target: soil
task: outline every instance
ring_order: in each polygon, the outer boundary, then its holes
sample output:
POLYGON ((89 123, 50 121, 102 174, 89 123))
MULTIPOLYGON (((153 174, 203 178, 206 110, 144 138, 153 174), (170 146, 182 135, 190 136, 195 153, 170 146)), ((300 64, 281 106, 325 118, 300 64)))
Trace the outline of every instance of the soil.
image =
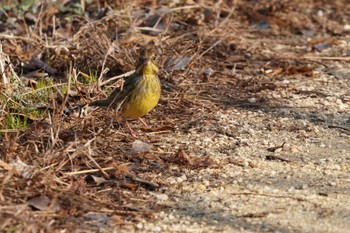
MULTIPOLYGON (((325 232, 349 233, 350 224, 350 3, 339 1, 221 1, 217 3, 187 1, 188 5, 167 5, 168 8, 185 7, 166 21, 171 29, 158 43, 159 48, 168 49, 160 60, 162 88, 162 97, 156 109, 144 118, 150 128, 142 126, 138 121, 129 122, 138 138, 133 138, 123 123, 116 123, 114 113, 102 109, 96 110, 88 109, 86 115, 60 113, 41 121, 34 121, 30 129, 10 137, 2 137, 0 206, 1 214, 0 229, 8 232, 26 230, 30 232, 46 231, 101 232, 325 232), (32 169, 29 176, 23 174, 24 169, 17 169, 17 173, 6 167, 18 165, 20 160, 32 169), (176 65, 167 66, 172 49, 176 50, 176 65), (40 199, 44 195, 49 199, 40 199)), ((93 98, 103 98, 101 91, 80 84, 84 90, 93 90, 93 98)), ((68 103, 83 102, 89 97, 83 96, 77 101, 71 96, 68 103)), ((132 45, 140 42, 127 33, 128 42, 132 45)), ((137 4, 131 6, 131 12, 142 9, 137 4)), ((136 53, 130 52, 128 60, 136 53)), ((110 71, 118 73, 118 68, 110 71)), ((153 16, 160 11, 154 10, 153 16)))

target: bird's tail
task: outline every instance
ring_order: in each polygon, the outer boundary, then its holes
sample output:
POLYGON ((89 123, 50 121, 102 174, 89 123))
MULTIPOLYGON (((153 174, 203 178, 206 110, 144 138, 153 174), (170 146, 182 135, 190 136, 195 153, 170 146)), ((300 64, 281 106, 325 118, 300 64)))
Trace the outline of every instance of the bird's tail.
POLYGON ((111 102, 109 98, 104 99, 95 101, 94 101, 88 104, 90 106, 106 107, 105 108, 109 107, 109 106, 111 102))

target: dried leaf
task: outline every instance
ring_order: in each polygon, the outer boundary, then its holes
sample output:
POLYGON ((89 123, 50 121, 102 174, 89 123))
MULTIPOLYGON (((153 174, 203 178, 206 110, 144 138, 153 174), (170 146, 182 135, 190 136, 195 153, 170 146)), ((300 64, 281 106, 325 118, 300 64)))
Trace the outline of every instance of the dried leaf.
POLYGON ((12 160, 10 163, 10 164, 15 170, 19 175, 26 179, 29 179, 32 175, 35 167, 30 165, 28 165, 20 160, 19 158, 16 158, 16 160, 12 160))
POLYGON ((157 184, 144 179, 139 178, 135 176, 133 176, 132 179, 133 181, 137 182, 145 188, 150 190, 154 190, 158 188, 160 186, 157 184))
POLYGON ((214 160, 208 157, 197 157, 192 159, 192 169, 200 169, 204 168, 211 167, 216 164, 214 160))
POLYGON ((157 200, 163 202, 168 200, 169 198, 169 196, 168 195, 164 193, 158 194, 154 193, 153 195, 155 196, 157 200))
POLYGON ((313 75, 313 71, 312 67, 310 67, 306 65, 299 65, 301 66, 296 66, 288 67, 286 68, 284 73, 288 75, 293 75, 300 74, 310 77, 314 76, 313 75))
POLYGON ((164 68, 166 70, 169 72, 179 70, 184 70, 190 62, 191 61, 191 57, 187 56, 183 56, 179 55, 180 56, 170 56, 165 63, 164 68))
POLYGON ((99 186, 100 185, 106 182, 106 179, 105 178, 92 175, 90 177, 90 175, 86 177, 85 180, 88 183, 94 183, 99 186))
POLYGON ((60 207, 58 203, 54 201, 54 203, 52 200, 45 196, 36 196, 28 200, 28 205, 37 210, 44 211, 52 211, 56 212, 60 210, 60 207))
POLYGON ((110 216, 109 216, 105 213, 91 212, 89 212, 83 215, 83 217, 87 220, 89 224, 100 227, 104 227, 109 226, 112 224, 112 220, 110 216))
POLYGON ((127 182, 125 182, 121 184, 121 187, 124 188, 128 189, 134 192, 138 189, 138 185, 136 184, 131 183, 127 182))
POLYGON ((118 178, 123 178, 127 176, 129 176, 133 174, 127 166, 120 164, 115 166, 115 170, 114 175, 118 178))
POLYGON ((192 161, 191 157, 182 149, 179 149, 176 155, 176 156, 178 163, 185 165, 186 164, 192 165, 193 164, 192 161))
POLYGON ((124 221, 121 216, 117 215, 113 215, 111 218, 113 222, 114 225, 128 225, 133 223, 125 221, 124 221))

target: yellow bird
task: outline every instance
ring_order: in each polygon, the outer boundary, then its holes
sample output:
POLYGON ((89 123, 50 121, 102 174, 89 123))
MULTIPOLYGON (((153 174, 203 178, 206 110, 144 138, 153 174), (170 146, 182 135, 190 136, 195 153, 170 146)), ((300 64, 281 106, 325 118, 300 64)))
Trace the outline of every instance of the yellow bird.
POLYGON ((157 75, 158 71, 158 68, 154 60, 154 53, 143 50, 136 66, 135 72, 131 76, 127 78, 122 88, 118 88, 112 92, 108 98, 96 101, 90 103, 89 106, 98 106, 117 110, 125 119, 136 119, 145 115, 153 109, 157 104, 160 98, 161 92, 161 86, 160 81, 157 75))

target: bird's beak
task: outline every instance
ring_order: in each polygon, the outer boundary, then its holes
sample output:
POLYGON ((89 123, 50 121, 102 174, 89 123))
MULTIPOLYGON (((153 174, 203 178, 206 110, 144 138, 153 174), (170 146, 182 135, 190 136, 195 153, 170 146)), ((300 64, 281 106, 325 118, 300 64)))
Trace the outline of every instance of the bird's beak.
POLYGON ((151 64, 151 60, 148 58, 144 61, 144 65, 150 65, 151 64))

